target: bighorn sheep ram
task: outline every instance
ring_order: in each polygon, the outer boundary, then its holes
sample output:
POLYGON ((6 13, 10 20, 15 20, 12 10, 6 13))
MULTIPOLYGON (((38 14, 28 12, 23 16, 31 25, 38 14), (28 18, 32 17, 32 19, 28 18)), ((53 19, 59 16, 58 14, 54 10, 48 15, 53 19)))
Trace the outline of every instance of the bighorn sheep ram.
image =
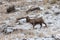
POLYGON ((33 29, 36 24, 40 24, 42 28, 42 23, 46 25, 44 26, 47 27, 47 26, 43 19, 42 18, 42 17, 34 19, 30 19, 27 15, 26 20, 26 21, 32 24, 33 25, 33 29))
POLYGON ((42 28, 42 23, 46 25, 44 26, 47 27, 47 25, 44 21, 42 17, 34 19, 30 19, 27 15, 27 17, 18 18, 16 22, 18 22, 18 20, 25 18, 26 18, 26 22, 28 22, 32 24, 33 25, 33 29, 36 24, 40 24, 42 28))

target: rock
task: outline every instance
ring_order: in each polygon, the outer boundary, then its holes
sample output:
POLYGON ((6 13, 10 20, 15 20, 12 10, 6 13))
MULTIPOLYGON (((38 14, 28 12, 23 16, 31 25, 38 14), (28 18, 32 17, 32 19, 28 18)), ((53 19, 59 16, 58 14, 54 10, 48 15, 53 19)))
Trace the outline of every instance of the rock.
POLYGON ((49 12, 45 12, 45 14, 49 14, 49 12))
POLYGON ((3 32, 4 34, 8 34, 14 31, 13 30, 13 29, 8 27, 9 28, 4 28, 3 32))
POLYGON ((59 15, 60 13, 60 12, 55 12, 55 15, 59 15))

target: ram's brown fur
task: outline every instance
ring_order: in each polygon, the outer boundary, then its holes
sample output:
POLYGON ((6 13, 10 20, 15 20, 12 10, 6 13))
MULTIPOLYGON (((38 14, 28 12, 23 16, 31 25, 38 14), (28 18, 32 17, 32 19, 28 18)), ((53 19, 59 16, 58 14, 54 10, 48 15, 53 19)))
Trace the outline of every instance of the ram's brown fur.
POLYGON ((36 24, 40 24, 42 28, 42 23, 46 25, 44 26, 47 27, 47 26, 42 17, 34 19, 30 19, 27 15, 26 20, 26 21, 32 24, 33 25, 33 29, 36 24))

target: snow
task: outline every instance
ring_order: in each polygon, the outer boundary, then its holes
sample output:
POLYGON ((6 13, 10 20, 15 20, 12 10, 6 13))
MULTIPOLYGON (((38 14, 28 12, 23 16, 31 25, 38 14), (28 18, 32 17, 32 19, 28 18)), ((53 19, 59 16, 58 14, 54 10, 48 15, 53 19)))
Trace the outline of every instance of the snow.
POLYGON ((26 18, 24 19, 19 20, 20 23, 22 24, 26 23, 26 18))
POLYGON ((32 2, 32 0, 27 0, 27 2, 32 2))

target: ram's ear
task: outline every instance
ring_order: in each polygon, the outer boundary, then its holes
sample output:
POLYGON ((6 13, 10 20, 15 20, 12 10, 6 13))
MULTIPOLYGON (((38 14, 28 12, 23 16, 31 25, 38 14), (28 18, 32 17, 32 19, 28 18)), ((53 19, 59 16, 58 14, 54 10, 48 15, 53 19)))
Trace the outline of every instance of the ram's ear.
POLYGON ((30 19, 29 16, 27 16, 26 19, 27 23, 30 19))

